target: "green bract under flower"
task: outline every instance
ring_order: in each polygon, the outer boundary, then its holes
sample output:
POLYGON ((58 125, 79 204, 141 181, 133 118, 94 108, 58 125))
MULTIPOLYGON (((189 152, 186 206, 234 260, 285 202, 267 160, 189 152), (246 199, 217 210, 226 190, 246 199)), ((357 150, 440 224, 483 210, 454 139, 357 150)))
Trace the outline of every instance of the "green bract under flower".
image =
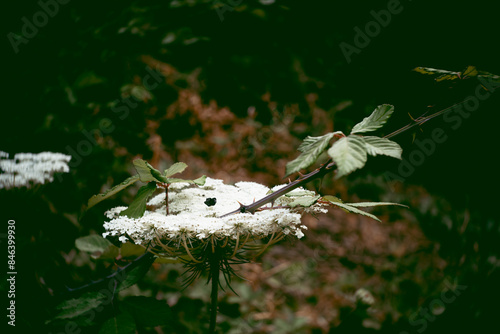
MULTIPOLYGON (((186 240, 201 241, 215 238, 216 240, 245 238, 249 240, 254 240, 277 234, 291 235, 301 238, 306 227, 301 224, 301 215, 304 211, 315 212, 323 212, 327 211, 319 204, 315 204, 307 208, 289 205, 293 198, 314 198, 316 193, 299 188, 276 200, 272 209, 270 203, 254 214, 248 213, 239 213, 221 218, 219 217, 240 207, 239 203, 248 204, 265 196, 271 189, 258 183, 250 182, 240 182, 233 186, 224 184, 222 180, 207 178, 204 187, 199 187, 184 183, 174 183, 169 186, 169 215, 166 215, 165 194, 160 194, 150 200, 148 206, 156 208, 152 210, 147 210, 142 217, 133 219, 119 214, 127 207, 117 207, 106 212, 107 217, 112 220, 104 224, 106 231, 103 236, 119 236, 122 242, 126 242, 129 238, 137 244, 147 245, 162 243, 181 242, 186 240), (216 204, 209 206, 205 203, 209 199, 216 199, 216 204)), ((279 186, 272 189, 278 190, 279 186)))

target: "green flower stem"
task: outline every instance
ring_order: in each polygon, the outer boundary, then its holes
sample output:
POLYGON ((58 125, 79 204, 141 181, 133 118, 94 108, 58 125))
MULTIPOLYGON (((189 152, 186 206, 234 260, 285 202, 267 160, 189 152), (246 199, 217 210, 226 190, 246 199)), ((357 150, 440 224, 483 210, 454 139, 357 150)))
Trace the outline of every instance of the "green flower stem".
POLYGON ((209 334, 213 334, 216 333, 216 321, 217 317, 218 297, 219 279, 219 275, 221 262, 221 258, 220 250, 217 245, 213 251, 210 247, 207 247, 207 251, 209 259, 210 270, 211 288, 211 298, 210 317, 209 334))

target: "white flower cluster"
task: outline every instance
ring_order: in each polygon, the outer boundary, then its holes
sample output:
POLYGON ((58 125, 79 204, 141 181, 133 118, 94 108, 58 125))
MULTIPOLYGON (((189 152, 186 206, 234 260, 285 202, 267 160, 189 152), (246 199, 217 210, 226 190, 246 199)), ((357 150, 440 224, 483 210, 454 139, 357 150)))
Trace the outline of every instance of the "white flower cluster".
MULTIPOLYGON (((103 237, 112 236, 120 236, 120 241, 125 242, 129 236, 136 244, 144 244, 158 236, 160 240, 181 240, 181 238, 205 240, 210 237, 234 239, 244 237, 248 237, 252 240, 261 238, 278 233, 295 236, 300 239, 306 226, 301 225, 301 214, 290 208, 271 208, 270 204, 263 207, 265 210, 258 211, 254 214, 248 213, 239 213, 220 218, 219 217, 240 207, 239 203, 248 204, 267 195, 271 189, 260 184, 252 182, 240 182, 233 186, 224 184, 222 180, 207 178, 204 187, 198 187, 184 183, 172 183, 169 188, 169 215, 166 215, 165 194, 163 193, 154 197, 149 201, 148 205, 157 207, 152 211, 146 211, 142 217, 136 219, 118 215, 127 207, 117 207, 106 212, 107 217, 112 220, 103 224, 107 232, 103 233, 103 237), (204 203, 210 203, 215 198, 216 202, 212 207, 204 203)), ((315 192, 308 192, 300 187, 291 192, 304 196, 313 196, 315 192)), ((287 205, 288 201, 284 195, 276 200, 274 207, 287 205)), ((314 204, 317 210, 323 210, 320 204, 314 204)))
POLYGON ((5 189, 27 187, 37 184, 43 184, 53 181, 53 174, 57 172, 69 172, 68 163, 72 157, 61 153, 45 152, 36 154, 30 153, 17 153, 12 160, 8 159, 9 155, 8 153, 0 151, 0 189, 5 188, 5 189))

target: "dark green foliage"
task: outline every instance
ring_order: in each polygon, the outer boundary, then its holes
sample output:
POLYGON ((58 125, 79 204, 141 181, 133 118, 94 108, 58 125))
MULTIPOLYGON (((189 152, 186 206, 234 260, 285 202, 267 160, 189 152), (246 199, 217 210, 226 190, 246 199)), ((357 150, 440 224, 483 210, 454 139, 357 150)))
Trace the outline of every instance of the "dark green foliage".
POLYGON ((130 206, 119 214, 121 215, 125 215, 131 218, 138 218, 142 217, 146 209, 146 205, 149 199, 157 188, 155 182, 149 182, 147 185, 140 188, 133 202, 129 205, 130 206))

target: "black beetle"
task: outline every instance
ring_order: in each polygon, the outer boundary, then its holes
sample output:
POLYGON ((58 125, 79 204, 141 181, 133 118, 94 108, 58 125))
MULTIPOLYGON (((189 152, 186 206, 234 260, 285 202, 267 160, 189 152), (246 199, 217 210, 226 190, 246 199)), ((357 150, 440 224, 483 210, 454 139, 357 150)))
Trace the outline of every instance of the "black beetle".
POLYGON ((215 199, 217 198, 207 198, 204 203, 205 204, 208 206, 213 206, 215 205, 217 200, 215 199))

